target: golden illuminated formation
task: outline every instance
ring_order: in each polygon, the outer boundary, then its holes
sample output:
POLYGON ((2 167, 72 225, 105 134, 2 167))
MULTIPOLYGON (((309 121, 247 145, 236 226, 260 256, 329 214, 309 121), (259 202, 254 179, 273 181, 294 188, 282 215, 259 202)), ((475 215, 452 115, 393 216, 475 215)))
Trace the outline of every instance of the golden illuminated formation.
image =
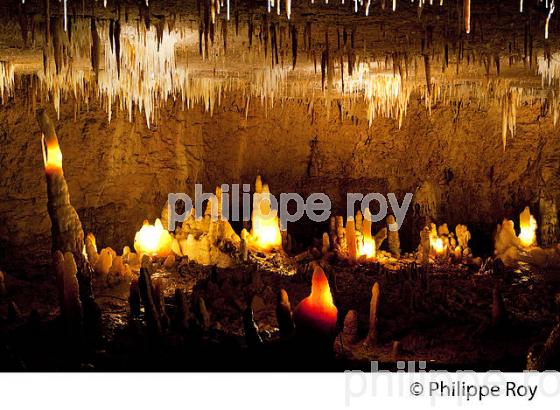
POLYGON ((537 223, 534 217, 530 213, 529 207, 526 207, 520 215, 520 233, 518 237, 520 240, 523 246, 528 247, 536 245, 536 237, 537 223))
POLYGON ((375 241, 371 236, 368 238, 364 236, 363 241, 363 242, 359 244, 358 251, 359 256, 364 256, 367 258, 365 259, 370 259, 375 258, 376 254, 376 246, 375 241))
POLYGON ((445 247, 442 238, 437 237, 432 242, 431 240, 431 245, 437 254, 443 254, 445 247))
POLYGON ((144 221, 142 228, 136 233, 134 241, 134 247, 137 253, 163 257, 169 255, 171 252, 171 248, 173 239, 169 232, 165 230, 159 218, 155 220, 154 225, 149 224, 148 221, 144 221))
POLYGON ((294 312, 294 319, 296 327, 302 327, 312 331, 326 334, 330 334, 335 331, 338 312, 337 308, 334 304, 327 277, 321 267, 316 266, 312 278, 312 286, 310 295, 301 302, 296 308, 294 312))
POLYGON ((46 138, 44 134, 42 136, 42 147, 45 170, 48 173, 62 173, 62 155, 60 147, 56 138, 46 138))
POLYGON ((280 249, 282 246, 282 239, 281 235, 278 215, 278 211, 271 209, 270 191, 267 185, 262 184, 260 176, 257 176, 255 187, 255 192, 253 200, 252 225, 251 232, 248 239, 250 246, 259 250, 268 251, 274 249, 280 249))

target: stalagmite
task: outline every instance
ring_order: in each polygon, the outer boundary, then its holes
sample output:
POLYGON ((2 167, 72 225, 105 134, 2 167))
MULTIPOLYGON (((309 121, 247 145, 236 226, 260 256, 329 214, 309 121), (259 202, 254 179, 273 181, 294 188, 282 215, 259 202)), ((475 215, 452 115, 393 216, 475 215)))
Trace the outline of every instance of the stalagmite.
POLYGON ((366 209, 364 215, 362 223, 362 227, 361 231, 363 235, 365 243, 370 242, 372 239, 371 226, 372 228, 372 217, 369 209, 366 209))
POLYGON ((363 226, 363 218, 362 214, 360 210, 358 210, 357 214, 356 212, 355 223, 355 228, 357 232, 364 233, 362 232, 363 226))
POLYGON ((171 252, 171 250, 173 239, 168 231, 163 226, 159 218, 155 220, 154 225, 149 224, 148 220, 144 221, 142 228, 136 233, 134 240, 134 247, 139 255, 147 254, 151 256, 167 257, 171 252))
POLYGON ((354 310, 349 310, 345 317, 343 327, 341 334, 341 340, 344 347, 348 347, 358 341, 358 321, 357 312, 354 310))
POLYGON ((43 135, 42 143, 47 187, 47 208, 51 223, 52 253, 59 251, 63 253, 71 252, 77 267, 77 278, 79 285, 79 291, 87 327, 93 330, 97 326, 100 316, 99 309, 95 301, 91 284, 92 280, 92 269, 85 254, 84 234, 81 223, 77 213, 70 202, 68 187, 63 174, 62 163, 62 155, 54 127, 44 110, 40 109, 36 114, 39 127, 43 135))
POLYGON ((82 305, 80 300, 78 280, 76 276, 77 272, 77 267, 72 252, 67 252, 63 255, 61 251, 56 251, 53 256, 53 262, 57 277, 57 283, 61 310, 62 314, 69 325, 73 327, 80 327, 83 315, 82 310, 82 305))
POLYGON ((537 224, 535 218, 531 215, 529 207, 525 207, 521 213, 519 218, 520 220, 520 231, 519 238, 524 247, 529 247, 536 244, 536 236, 537 224))
POLYGON ((141 299, 144 306, 146 320, 148 327, 154 335, 160 335, 162 328, 158 311, 154 301, 153 289, 150 276, 149 270, 146 264, 148 263, 143 261, 138 281, 141 299))
POLYGON ((111 267, 113 263, 113 258, 115 255, 114 251, 110 248, 104 248, 99 255, 95 264, 94 269, 95 273, 100 276, 107 276, 111 267))
POLYGON ((357 259, 357 242, 355 228, 355 222, 353 217, 349 217, 346 223, 346 229, 345 234, 347 242, 348 251, 348 255, 350 262, 355 262, 357 259))
POLYGON ((307 343, 311 342, 324 343, 328 345, 332 342, 331 338, 335 335, 338 310, 334 304, 328 280, 322 268, 316 265, 313 273, 311 291, 310 295, 299 303, 295 310, 293 316, 297 334, 307 343))
POLYGON ((246 229, 243 229, 241 234, 241 238, 240 251, 241 259, 244 263, 248 261, 248 247, 247 238, 249 234, 246 229))
POLYGON ((86 253, 88 261, 89 262, 91 266, 95 266, 96 263, 99 256, 97 249, 95 236, 91 233, 88 233, 86 237, 85 246, 86 253))
POLYGON ((196 299, 196 311, 198 318, 199 322, 202 326, 203 329, 208 329, 210 326, 210 316, 208 311, 206 307, 206 304, 203 297, 201 296, 196 299))
POLYGON ((431 247, 430 240, 430 230, 428 226, 424 227, 420 233, 420 243, 421 259, 421 263, 426 266, 429 262, 429 256, 431 247))
POLYGON ((72 252, 76 260, 84 259, 83 253, 84 245, 84 235, 79 218, 75 210, 70 203, 68 188, 63 174, 62 165, 62 156, 54 126, 43 109, 37 111, 37 120, 40 128, 43 134, 43 150, 47 183, 48 209, 51 222, 52 248, 53 252, 59 250, 62 252, 72 252))
POLYGON ((325 232, 324 231, 322 238, 322 255, 325 256, 329 253, 330 247, 330 243, 329 234, 325 232))
POLYGON ((376 233, 374 238, 375 244, 375 249, 380 249, 384 241, 387 237, 387 233, 388 231, 387 227, 384 227, 376 233))
POLYGON ((287 292, 283 289, 281 289, 278 294, 276 309, 276 315, 280 336, 284 338, 292 336, 294 331, 294 324, 292 314, 291 306, 287 292))
POLYGON ((464 249, 468 248, 468 243, 471 238, 471 234, 470 233, 465 225, 458 224, 455 229, 456 236, 458 243, 458 245, 462 247, 464 249))
MULTIPOLYGON (((400 241, 399 234, 398 230, 393 231, 390 229, 388 229, 387 234, 388 246, 389 250, 393 256, 399 258, 400 256, 400 241)), ((388 227, 396 224, 396 220, 393 214, 387 217, 387 223, 388 227)))
POLYGON ((519 258, 519 250, 522 246, 521 242, 515 233, 513 221, 504 219, 502 223, 498 225, 494 241, 495 251, 495 256, 501 259, 505 266, 512 266, 516 264, 519 258))
POLYGON ((252 223, 250 235, 247 237, 249 246, 258 250, 264 251, 281 250, 282 244, 282 237, 279 223, 278 210, 271 207, 272 202, 269 188, 267 184, 263 185, 260 176, 258 176, 255 183, 255 193, 253 197, 253 211, 251 217, 251 223, 252 223))
POLYGON ((189 329, 190 325, 190 311, 188 302, 185 294, 180 288, 176 288, 174 295, 175 302, 177 309, 175 321, 176 327, 181 331, 185 331, 189 329))
POLYGON ((129 297, 128 299, 131 315, 136 318, 140 316, 141 310, 141 301, 140 290, 139 286, 138 279, 133 279, 130 284, 129 297))
POLYGON ((377 324, 378 320, 378 311, 380 299, 380 285, 376 282, 372 287, 371 294, 370 308, 369 317, 369 327, 368 334, 364 343, 369 346, 374 346, 377 344, 378 336, 377 324))

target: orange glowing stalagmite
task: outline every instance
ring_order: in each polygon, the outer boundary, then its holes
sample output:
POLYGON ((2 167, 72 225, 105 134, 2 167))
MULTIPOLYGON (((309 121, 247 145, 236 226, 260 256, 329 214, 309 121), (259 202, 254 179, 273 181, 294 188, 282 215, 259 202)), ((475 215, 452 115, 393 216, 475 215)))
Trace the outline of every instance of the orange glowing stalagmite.
POLYGON ((316 265, 312 279, 312 286, 310 295, 299 303, 294 312, 294 321, 297 333, 322 337, 327 337, 335 335, 338 311, 334 304, 328 280, 322 268, 316 265))
POLYGON ((278 211, 271 208, 271 195, 267 184, 263 185, 260 176, 257 176, 255 187, 255 194, 253 200, 252 226, 250 234, 248 238, 248 242, 251 248, 263 251, 277 250, 282 248, 282 239, 278 215, 278 211))
POLYGON ((45 172, 50 174, 57 173, 62 174, 62 155, 58 141, 56 138, 46 138, 44 134, 42 136, 42 144, 44 164, 45 168, 45 172))
POLYGON ((134 247, 137 252, 142 255, 145 254, 152 256, 156 256, 165 257, 171 253, 171 247, 173 239, 168 231, 163 226, 160 219, 156 219, 154 225, 149 224, 148 221, 144 221, 142 228, 135 234, 134 247))
POLYGON ((537 223, 534 217, 531 215, 529 207, 526 207, 520 215, 520 233, 518 237, 524 247, 528 247, 536 245, 536 231, 538 227, 537 223))

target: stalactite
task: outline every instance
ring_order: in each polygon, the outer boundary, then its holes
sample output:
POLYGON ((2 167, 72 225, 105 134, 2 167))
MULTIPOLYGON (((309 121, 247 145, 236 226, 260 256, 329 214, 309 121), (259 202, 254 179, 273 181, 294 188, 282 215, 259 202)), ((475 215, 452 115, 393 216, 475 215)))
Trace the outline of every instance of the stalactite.
POLYGON ((430 57, 428 54, 424 54, 424 63, 425 71, 427 96, 430 98, 431 94, 432 85, 431 80, 432 82, 430 57))
POLYGON ((15 72, 13 64, 9 62, 4 61, 0 61, 0 100, 3 104, 5 102, 5 98, 13 95, 14 90, 15 86, 15 72))
POLYGON ((548 39, 549 35, 549 23, 553 13, 554 13, 555 9, 555 1, 553 0, 550 1, 549 11, 546 19, 545 28, 545 39, 548 39))
POLYGON ((248 23, 248 46, 250 50, 252 46, 253 36, 253 24, 252 19, 250 16, 248 23))
POLYGON ((507 134, 509 130, 512 138, 515 134, 517 112, 517 108, 519 100, 519 93, 517 88, 511 88, 504 93, 501 104, 502 108, 502 137, 503 149, 505 150, 506 145, 507 141, 507 134))
POLYGON ((463 4, 464 8, 463 11, 465 22, 465 31, 468 35, 469 34, 471 29, 471 0, 463 0, 463 4))
POLYGON ((295 25, 291 25, 291 33, 292 53, 292 69, 295 69, 297 60, 298 46, 298 36, 297 29, 295 25))
POLYGON ((100 64, 101 58, 101 41, 97 29, 97 25, 95 17, 91 17, 91 34, 92 38, 91 53, 91 61, 92 67, 97 78, 99 77, 100 64))
POLYGON ((227 54, 227 39, 228 35, 227 34, 227 23, 226 21, 222 21, 222 34, 223 40, 224 54, 227 54))
POLYGON ((115 52, 115 56, 117 68, 117 76, 120 77, 121 59, 121 44, 120 40, 121 32, 120 20, 117 20, 115 23, 113 36, 114 34, 115 52))
POLYGON ((323 50, 321 54, 321 82, 322 90, 326 89, 325 88, 326 70, 327 63, 326 61, 327 57, 327 53, 326 50, 323 50))
POLYGON ((52 31, 52 46, 55 64, 57 75, 61 72, 63 64, 64 41, 62 27, 61 29, 61 24, 58 18, 55 18, 51 27, 52 31))

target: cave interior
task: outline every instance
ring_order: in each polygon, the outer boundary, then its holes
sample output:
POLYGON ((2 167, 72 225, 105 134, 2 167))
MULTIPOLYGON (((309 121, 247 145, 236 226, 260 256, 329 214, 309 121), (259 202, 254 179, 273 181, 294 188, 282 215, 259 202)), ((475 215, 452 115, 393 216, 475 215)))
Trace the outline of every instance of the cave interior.
POLYGON ((560 370, 560 129, 560 16, 554 13, 554 0, 336 0, 4 0, 0 8, 0 371, 322 371, 369 370, 372 360, 393 371, 399 361, 425 361, 430 369, 560 370), (329 215, 319 220, 306 212, 283 223, 281 215, 298 215, 298 201, 269 205, 284 192, 307 199, 320 193, 329 198, 329 215), (234 187, 242 192, 248 212, 242 218, 214 204, 235 206, 234 187), (189 211, 185 200, 170 202, 170 193, 196 199, 198 188, 213 195, 189 211), (361 193, 360 199, 349 204, 348 193, 361 193))

